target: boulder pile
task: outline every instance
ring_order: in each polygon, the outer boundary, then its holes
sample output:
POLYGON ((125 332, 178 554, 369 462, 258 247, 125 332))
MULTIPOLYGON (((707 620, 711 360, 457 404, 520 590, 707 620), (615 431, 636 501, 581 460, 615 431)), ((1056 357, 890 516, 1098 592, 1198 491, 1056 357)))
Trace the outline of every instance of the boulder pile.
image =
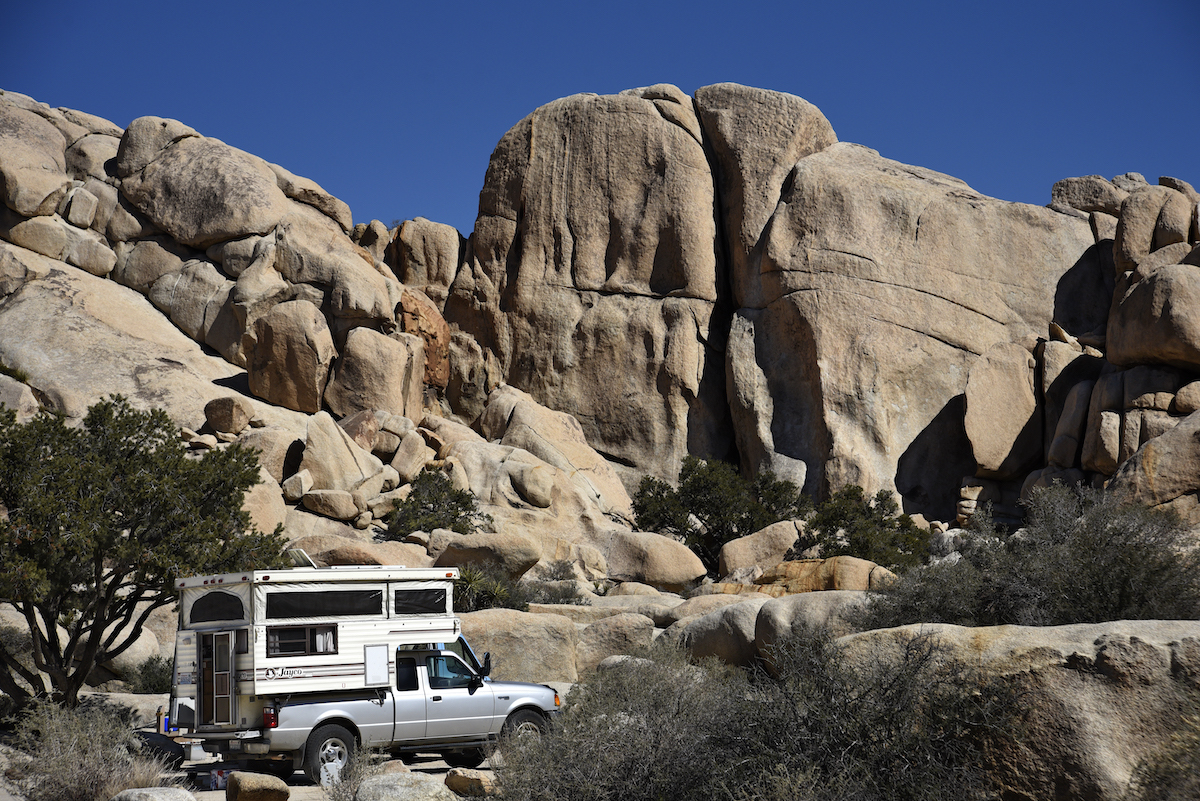
POLYGON ((1169 507, 1195 519, 1198 505, 1197 452, 1191 432, 1200 422, 1190 416, 1200 408, 1200 344, 1192 322, 1200 320, 1200 307, 1188 282, 1200 274, 1200 231, 1197 220, 1200 197, 1189 183, 1164 176, 1153 186, 1137 173, 1129 173, 1108 181, 1099 176, 1065 179, 1053 187, 1051 209, 1087 221, 1095 242, 1088 252, 1088 270, 1098 264, 1112 292, 1100 326, 1072 333, 1067 317, 1059 316, 1030 348, 998 344, 971 366, 967 384, 965 422, 977 469, 962 481, 957 519, 964 523, 982 502, 991 501, 1004 518, 1020 518, 1014 502, 1053 482, 1107 486, 1148 505, 1169 507))
MULTIPOLYGON (((497 653, 498 675, 565 683, 660 636, 738 666, 769 660, 772 647, 800 627, 824 626, 862 649, 886 648, 896 632, 853 633, 855 611, 890 572, 853 557, 784 561, 803 531, 790 520, 726 545, 719 556, 722 580, 684 598, 706 575, 703 564, 682 542, 633 529, 631 491, 646 474, 674 482, 685 455, 736 461, 747 478, 769 470, 821 498, 849 484, 891 492, 940 534, 990 502, 997 518, 1019 519, 1019 499, 1054 481, 1102 486, 1200 519, 1200 196, 1182 179, 1072 177, 1054 184, 1047 208, 992 199, 954 178, 841 141, 820 110, 796 96, 726 83, 701 88, 692 97, 665 83, 613 95, 576 94, 538 108, 502 137, 488 165, 473 233, 417 217, 394 227, 353 221, 349 207, 313 182, 167 118, 141 117, 126 126, 0 90, 0 401, 26 419, 42 407, 79 419, 98 398, 119 392, 139 408, 164 408, 196 452, 241 443, 260 452, 262 482, 245 500, 257 528, 283 527, 289 543, 327 564, 498 565, 512 578, 549 578, 590 603, 467 613, 463 628, 478 648, 497 653), (388 516, 427 468, 474 495, 491 521, 476 533, 386 531, 388 516)), ((1105 740, 1104 716, 1166 703, 1155 688, 1195 682, 1199 633, 1193 624, 1112 624, 1035 632, 938 630, 940 637, 994 671, 1019 673, 1050 710, 1043 729, 1080 735, 1046 740, 1045 776, 1067 761, 1082 767, 1063 797, 1111 797, 1141 752, 1105 740), (1080 681, 1098 702, 1096 717, 1069 716, 1080 681)), ((170 648, 170 621, 155 619, 141 654, 170 648)), ((1041 762, 1008 782, 1017 795, 1040 781, 1041 762)))

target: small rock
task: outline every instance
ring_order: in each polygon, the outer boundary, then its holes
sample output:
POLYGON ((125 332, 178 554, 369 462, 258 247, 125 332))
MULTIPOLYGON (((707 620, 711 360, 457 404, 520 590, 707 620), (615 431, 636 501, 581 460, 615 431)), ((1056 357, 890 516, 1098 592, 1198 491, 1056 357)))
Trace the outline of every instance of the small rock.
POLYGON ((253 404, 246 398, 235 396, 226 396, 214 399, 206 404, 204 411, 207 422, 214 431, 238 435, 248 426, 254 414, 253 404))
POLYGON ((226 790, 226 801, 287 801, 290 795, 290 790, 283 780, 275 776, 250 772, 234 771, 228 775, 226 790))
POLYGON ((483 797, 497 795, 498 790, 493 774, 489 771, 485 771, 457 768, 452 768, 446 775, 445 783, 448 788, 460 796, 475 797, 483 797))

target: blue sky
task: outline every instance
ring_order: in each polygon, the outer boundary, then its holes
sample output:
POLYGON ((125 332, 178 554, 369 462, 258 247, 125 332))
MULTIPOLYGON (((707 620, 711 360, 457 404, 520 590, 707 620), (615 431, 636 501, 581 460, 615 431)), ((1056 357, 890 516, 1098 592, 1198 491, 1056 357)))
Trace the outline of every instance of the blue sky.
POLYGON ((664 3, 618 0, 601 3, 497 2, 396 3, 221 0, 198 3, 58 0, 9 4, 0 27, 0 86, 49 103, 99 114, 122 126, 142 114, 170 117, 317 181, 351 206, 356 221, 428 217, 470 232, 489 155, 504 132, 540 104, 577 92, 609 93, 662 81, 689 91, 728 80, 798 94, 821 108, 842 140, 862 143, 894 159, 950 173, 992 197, 1045 204, 1053 181, 1066 176, 1139 171, 1151 181, 1169 174, 1200 186, 1200 4, 1195 0, 1007 0, 1003 2, 820 2, 664 3))

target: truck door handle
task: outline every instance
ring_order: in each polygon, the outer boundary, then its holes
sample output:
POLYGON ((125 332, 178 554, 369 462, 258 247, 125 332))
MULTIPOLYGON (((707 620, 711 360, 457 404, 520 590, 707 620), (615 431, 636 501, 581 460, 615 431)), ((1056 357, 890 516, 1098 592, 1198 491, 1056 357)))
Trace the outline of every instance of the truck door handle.
POLYGON ((431 700, 435 702, 440 701, 442 700, 442 696, 438 695, 439 696, 432 696, 431 700))

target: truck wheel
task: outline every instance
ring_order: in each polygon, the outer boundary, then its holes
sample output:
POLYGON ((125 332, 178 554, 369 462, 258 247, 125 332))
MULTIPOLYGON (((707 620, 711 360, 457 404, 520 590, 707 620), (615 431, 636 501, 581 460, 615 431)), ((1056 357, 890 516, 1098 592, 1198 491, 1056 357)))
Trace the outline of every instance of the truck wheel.
POLYGON ((503 726, 503 736, 510 738, 523 739, 527 737, 535 739, 542 737, 548 730, 548 722, 544 716, 530 709, 520 709, 511 714, 506 720, 503 726))
POLYGON ((356 742, 354 736, 342 726, 330 724, 317 728, 309 736, 305 750, 304 763, 304 771, 314 783, 321 784, 322 766, 328 764, 332 766, 335 773, 340 774, 354 759, 356 742))
POLYGON ((443 752, 442 755, 443 760, 452 768, 464 768, 473 769, 479 766, 486 759, 487 755, 483 748, 472 748, 460 750, 443 752))

